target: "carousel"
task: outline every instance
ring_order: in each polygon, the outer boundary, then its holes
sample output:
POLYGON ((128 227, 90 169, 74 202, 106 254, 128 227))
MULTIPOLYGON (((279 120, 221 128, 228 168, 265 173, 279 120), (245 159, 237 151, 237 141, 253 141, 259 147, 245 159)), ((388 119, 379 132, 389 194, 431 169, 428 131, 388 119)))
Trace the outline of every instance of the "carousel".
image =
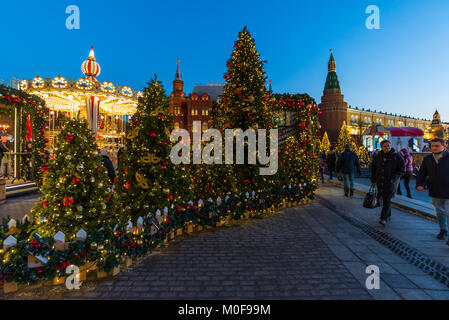
POLYGON ((50 154, 54 146, 54 139, 64 125, 65 120, 75 117, 81 117, 88 120, 89 125, 96 136, 100 148, 109 152, 114 163, 119 147, 123 145, 126 131, 126 126, 131 115, 135 113, 137 104, 137 99, 142 96, 142 92, 133 90, 128 86, 118 86, 108 81, 100 82, 96 79, 101 70, 96 58, 92 47, 88 57, 82 64, 81 69, 85 76, 78 79, 67 79, 61 76, 57 76, 53 78, 43 78, 39 76, 28 80, 24 79, 20 83, 20 89, 30 94, 38 96, 44 100, 49 110, 49 125, 46 135, 49 140, 50 154))

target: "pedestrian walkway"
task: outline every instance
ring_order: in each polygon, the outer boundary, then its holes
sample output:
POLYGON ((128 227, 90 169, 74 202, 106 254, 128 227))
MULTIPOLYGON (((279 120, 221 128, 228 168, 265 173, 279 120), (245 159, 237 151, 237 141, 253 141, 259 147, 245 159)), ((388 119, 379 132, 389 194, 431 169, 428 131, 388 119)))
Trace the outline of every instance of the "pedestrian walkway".
POLYGON ((423 268, 414 265, 388 247, 387 237, 400 241, 442 265, 449 265, 449 249, 444 242, 434 239, 439 227, 434 221, 393 208, 392 222, 386 228, 377 224, 379 209, 366 209, 361 207, 362 195, 356 195, 351 199, 344 198, 339 187, 326 184, 319 189, 316 201, 307 205, 283 210, 262 219, 251 219, 230 227, 217 228, 177 238, 136 263, 113 278, 85 282, 79 291, 69 291, 62 286, 54 287, 50 286, 0 297, 8 299, 389 299, 449 299, 449 288, 423 268), (377 265, 380 270, 380 290, 368 290, 364 284, 368 276, 365 272, 368 265, 377 265))
POLYGON ((0 219, 7 218, 8 216, 17 220, 21 221, 24 216, 29 213, 31 209, 35 204, 38 200, 41 194, 32 194, 15 198, 7 199, 6 203, 0 206, 0 219))

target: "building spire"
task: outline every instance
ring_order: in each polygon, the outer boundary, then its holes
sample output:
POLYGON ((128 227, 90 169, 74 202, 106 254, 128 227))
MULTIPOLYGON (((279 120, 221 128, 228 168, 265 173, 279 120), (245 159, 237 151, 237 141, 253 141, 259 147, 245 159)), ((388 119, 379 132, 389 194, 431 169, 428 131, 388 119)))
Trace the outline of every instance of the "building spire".
POLYGON ((179 65, 180 61, 181 60, 177 59, 177 70, 175 76, 175 80, 180 81, 182 81, 181 72, 180 74, 180 69, 179 65))
POLYGON ((336 64, 335 60, 333 56, 333 52, 331 48, 330 50, 331 54, 330 53, 330 58, 328 64, 328 72, 336 72, 336 64))
POLYGON ((325 91, 335 89, 340 90, 340 86, 338 78, 336 71, 336 62, 333 55, 332 49, 330 49, 331 55, 330 53, 330 58, 328 64, 328 73, 325 85, 325 91))

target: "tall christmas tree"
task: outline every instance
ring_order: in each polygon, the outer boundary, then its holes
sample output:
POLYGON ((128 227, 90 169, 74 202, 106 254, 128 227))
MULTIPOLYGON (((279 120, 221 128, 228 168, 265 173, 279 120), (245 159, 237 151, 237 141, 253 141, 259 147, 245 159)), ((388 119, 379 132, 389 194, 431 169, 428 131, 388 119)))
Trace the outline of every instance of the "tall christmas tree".
POLYGON ((327 130, 324 134, 321 144, 321 152, 323 152, 327 155, 329 153, 331 145, 330 141, 328 137, 327 130))
POLYGON ((178 204, 184 204, 192 199, 190 178, 183 164, 176 165, 171 162, 170 157, 171 149, 174 143, 170 141, 170 134, 173 127, 173 120, 169 113, 168 101, 161 82, 155 76, 144 90, 144 95, 139 100, 136 113, 134 114, 127 134, 126 147, 121 159, 116 190, 117 198, 117 209, 125 218, 135 221, 139 216, 146 217, 150 211, 154 214, 158 208, 162 211, 165 207, 172 209, 178 204))
MULTIPOLYGON (((352 141, 351 136, 348 129, 345 121, 343 121, 343 122, 338 139, 336 147, 336 151, 342 153, 340 152, 344 152, 345 146, 347 144, 351 144, 352 141)), ((356 152, 357 151, 353 149, 352 151, 356 152)))
MULTIPOLYGON (((261 61, 255 46, 255 42, 248 31, 246 27, 239 33, 238 39, 235 41, 231 56, 227 63, 227 71, 224 76, 226 82, 221 99, 214 111, 212 115, 213 123, 213 127, 219 129, 224 132, 225 129, 241 129, 244 131, 249 128, 255 129, 256 133, 258 129, 266 129, 267 141, 267 148, 269 145, 269 129, 274 129, 273 120, 274 115, 273 111, 269 106, 270 96, 267 90, 265 73, 263 69, 263 65, 267 61, 261 61)), ((235 182, 234 192, 238 194, 242 193, 251 192, 265 187, 267 182, 266 176, 260 175, 259 168, 263 166, 259 164, 248 164, 247 149, 245 145, 245 164, 236 164, 235 153, 234 149, 234 164, 231 168, 235 182)))
POLYGON ((64 232, 68 238, 72 238, 78 230, 83 229, 88 232, 95 230, 108 222, 117 218, 110 212, 111 196, 110 184, 106 169, 103 165, 92 132, 84 122, 75 119, 68 122, 56 138, 54 158, 41 169, 44 173, 44 182, 42 188, 43 195, 38 203, 31 211, 36 222, 36 231, 42 236, 52 236, 59 231, 64 232))

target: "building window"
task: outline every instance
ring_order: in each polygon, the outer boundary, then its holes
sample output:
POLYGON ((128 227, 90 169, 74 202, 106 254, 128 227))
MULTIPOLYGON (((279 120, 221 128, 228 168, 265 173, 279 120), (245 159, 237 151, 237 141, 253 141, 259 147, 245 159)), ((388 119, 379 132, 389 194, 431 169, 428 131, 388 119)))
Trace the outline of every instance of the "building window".
POLYGON ((364 123, 366 124, 370 124, 370 120, 369 117, 365 117, 364 119, 364 123))
POLYGON ((351 115, 350 120, 351 123, 357 123, 359 119, 359 116, 357 115, 351 115))
POLYGON ((381 118, 377 118, 376 123, 378 125, 382 125, 382 119, 381 118))
POLYGON ((403 127, 404 126, 404 122, 403 121, 399 121, 398 124, 399 127, 403 127))
POLYGON ((203 108, 202 110, 202 114, 203 116, 207 116, 209 113, 209 108, 203 108))
POLYGON ((390 127, 394 127, 394 120, 388 120, 388 126, 390 127))
POLYGON ((194 116, 194 115, 198 115, 198 107, 192 107, 191 111, 191 115, 194 116))
POLYGON ((201 100, 205 101, 209 100, 209 96, 207 94, 203 94, 201 98, 201 100))

